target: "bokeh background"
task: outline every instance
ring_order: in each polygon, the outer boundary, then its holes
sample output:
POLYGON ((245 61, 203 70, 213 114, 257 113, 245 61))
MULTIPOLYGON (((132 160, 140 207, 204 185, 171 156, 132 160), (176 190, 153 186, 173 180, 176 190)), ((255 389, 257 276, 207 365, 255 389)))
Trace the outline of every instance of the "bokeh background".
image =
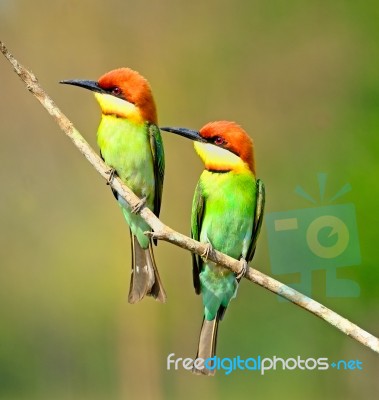
MULTIPOLYGON (((272 371, 261 377, 258 372, 237 371, 228 376, 220 372, 213 378, 200 377, 183 370, 166 371, 166 356, 173 352, 179 357, 194 357, 201 323, 201 301, 192 290, 190 254, 164 242, 156 250, 156 257, 170 301, 164 306, 148 299, 133 307, 127 303, 130 268, 129 231, 107 186, 24 87, 5 60, 0 57, 0 195, 0 398, 9 400, 38 399, 191 399, 198 397, 211 399, 244 398, 339 399, 376 398, 379 388, 379 356, 293 304, 279 302, 270 292, 244 281, 219 330, 218 356, 224 357, 326 357, 332 360, 357 359, 363 362, 363 371, 272 371)), ((95 149, 99 109, 93 97, 86 91, 58 85, 58 80, 73 78, 95 79, 108 70, 127 65, 141 72, 151 83, 158 106, 160 124, 198 128, 213 119, 237 120, 255 140, 258 174, 267 187, 267 212, 309 207, 308 203, 293 192, 299 184, 313 196, 318 197, 317 172, 329 173, 327 196, 331 196, 348 181, 354 189, 336 203, 353 202, 356 207, 362 260, 361 265, 341 268, 337 275, 356 280, 362 289, 359 298, 328 298, 325 293, 325 274, 321 271, 314 272, 312 296, 372 333, 379 335, 378 201, 379 151, 379 8, 377 2, 276 0, 138 1, 0 0, 0 37, 20 61, 33 70, 43 86, 95 149)), ((202 166, 189 141, 163 133, 166 150, 166 176, 161 217, 164 222, 183 233, 188 233, 192 194, 202 166)), ((271 275, 266 230, 264 226, 253 266, 271 275)), ((281 281, 292 282, 295 276, 281 276, 281 281)))

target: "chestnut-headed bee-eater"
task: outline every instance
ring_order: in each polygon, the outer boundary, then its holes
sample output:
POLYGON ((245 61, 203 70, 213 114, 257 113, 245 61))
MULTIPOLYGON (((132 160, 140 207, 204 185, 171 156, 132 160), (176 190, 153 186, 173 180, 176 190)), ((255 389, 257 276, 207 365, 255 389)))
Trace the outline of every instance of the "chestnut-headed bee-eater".
MULTIPOLYGON (((202 257, 193 254, 193 280, 196 293, 202 295, 204 315, 196 358, 208 359, 215 356, 218 324, 223 317, 231 299, 235 297, 239 282, 246 270, 248 262, 252 260, 263 217, 265 195, 263 182, 256 178, 253 142, 244 130, 234 122, 218 121, 206 124, 199 132, 184 128, 161 128, 161 130, 175 133, 195 141, 194 146, 197 153, 205 164, 205 169, 201 175, 193 199, 191 226, 191 237, 208 245, 208 250, 202 257), (243 262, 242 263, 241 273, 237 275, 225 268, 210 261, 207 256, 213 248, 243 262)), ((212 368, 194 369, 195 373, 213 375, 216 369, 212 368)))
POLYGON ((100 77, 98 81, 82 80, 66 80, 59 82, 81 87, 92 91, 101 108, 102 116, 97 133, 97 142, 99 146, 101 156, 110 169, 110 181, 115 173, 142 201, 133 210, 114 189, 113 192, 131 231, 132 261, 132 273, 128 301, 133 304, 139 301, 147 294, 162 302, 166 301, 166 294, 161 282, 154 258, 151 239, 143 233, 152 229, 147 224, 137 213, 144 204, 158 216, 160 211, 165 165, 163 144, 157 122, 157 113, 151 89, 148 81, 137 72, 128 68, 120 68, 109 72, 100 77))

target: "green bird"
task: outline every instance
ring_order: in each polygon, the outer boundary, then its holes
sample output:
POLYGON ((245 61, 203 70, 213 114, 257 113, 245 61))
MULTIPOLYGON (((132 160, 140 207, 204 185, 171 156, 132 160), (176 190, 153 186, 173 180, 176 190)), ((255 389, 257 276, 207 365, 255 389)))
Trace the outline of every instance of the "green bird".
MULTIPOLYGON (((239 282, 246 271, 247 263, 252 260, 263 217, 265 195, 263 182, 256 179, 253 143, 245 131, 237 123, 226 121, 209 122, 199 132, 183 128, 161 128, 162 130, 175 133, 194 140, 194 148, 206 166, 201 175, 193 199, 191 226, 192 238, 208 245, 208 250, 201 256, 193 255, 193 280, 196 293, 201 294, 204 308, 204 315, 196 358, 209 359, 215 356, 218 326, 231 300, 236 294, 239 282), (243 267, 238 275, 225 268, 210 261, 207 257, 213 248, 243 262, 243 267)), ((208 362, 204 364, 202 369, 195 367, 193 372, 211 375, 215 374, 215 367, 208 362)))
POLYGON ((94 94, 100 106, 102 113, 102 117, 97 133, 97 142, 99 146, 101 156, 110 169, 110 182, 115 174, 142 200, 135 208, 131 208, 114 189, 113 193, 131 230, 132 262, 132 273, 128 300, 131 304, 138 302, 146 295, 151 296, 161 302, 165 302, 166 296, 154 258, 151 239, 143 233, 152 229, 147 224, 138 214, 139 210, 145 205, 158 216, 160 211, 165 167, 163 144, 157 122, 157 113, 151 89, 148 81, 137 72, 128 68, 120 68, 109 72, 100 77, 98 81, 80 80, 65 80, 60 83, 74 85, 91 90, 94 94))

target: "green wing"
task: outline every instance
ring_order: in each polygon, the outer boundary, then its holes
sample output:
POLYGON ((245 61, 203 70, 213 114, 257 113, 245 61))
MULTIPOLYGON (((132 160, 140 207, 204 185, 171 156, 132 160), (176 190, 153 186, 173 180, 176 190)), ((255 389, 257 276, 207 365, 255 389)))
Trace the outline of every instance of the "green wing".
MULTIPOLYGON (((195 190, 192 207, 191 222, 191 237, 195 240, 199 241, 203 218, 205 206, 205 198, 204 198, 201 186, 200 181, 199 181, 195 190)), ((201 289, 200 284, 200 278, 199 276, 203 266, 203 262, 202 258, 198 255, 192 253, 193 271, 193 282, 195 289, 196 294, 200 294, 201 289)))
MULTIPOLYGON (((164 150, 163 143, 160 132, 159 128, 155 124, 151 124, 148 126, 150 139, 150 144, 153 158, 154 168, 155 184, 154 207, 153 213, 158 217, 159 217, 161 205, 163 186, 165 165, 164 150)), ((155 238, 154 243, 157 244, 157 240, 155 238)))
POLYGON ((246 261, 248 262, 252 260, 255 252, 256 244, 260 231, 263 219, 265 202, 265 189, 264 185, 262 181, 258 179, 256 183, 256 193, 257 199, 253 227, 251 242, 248 250, 247 257, 246 261))
POLYGON ((157 217, 159 217, 162 196, 164 176, 165 164, 163 143, 160 132, 159 128, 154 124, 150 124, 149 127, 150 143, 153 159, 154 167, 155 185, 154 208, 154 212, 157 217))

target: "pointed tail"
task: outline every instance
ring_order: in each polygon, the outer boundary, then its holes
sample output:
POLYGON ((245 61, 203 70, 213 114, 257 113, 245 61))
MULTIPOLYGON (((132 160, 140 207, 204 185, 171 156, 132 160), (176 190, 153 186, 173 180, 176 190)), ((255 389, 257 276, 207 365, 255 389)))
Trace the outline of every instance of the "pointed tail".
POLYGON ((167 297, 159 276, 154 257, 151 242, 147 249, 143 249, 138 242, 137 237, 132 234, 131 236, 132 252, 132 272, 128 299, 129 303, 136 303, 143 299, 147 295, 154 297, 158 301, 164 303, 167 297))
MULTIPOLYGON (((215 318, 210 321, 203 318, 198 347, 198 350, 196 358, 201 358, 205 360, 215 356, 216 350, 217 340, 218 326, 220 319, 220 312, 218 312, 215 318)), ((215 369, 209 369, 204 367, 203 369, 198 369, 194 367, 192 372, 196 374, 210 375, 214 375, 216 371, 215 369)))

